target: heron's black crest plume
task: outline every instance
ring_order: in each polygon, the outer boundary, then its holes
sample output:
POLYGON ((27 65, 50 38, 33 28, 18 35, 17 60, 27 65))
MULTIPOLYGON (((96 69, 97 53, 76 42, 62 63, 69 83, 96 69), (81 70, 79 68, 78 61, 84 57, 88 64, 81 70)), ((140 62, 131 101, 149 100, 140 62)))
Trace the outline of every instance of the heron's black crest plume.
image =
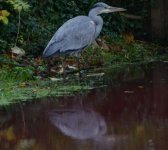
POLYGON ((110 6, 102 2, 99 2, 97 3, 94 5, 93 5, 92 9, 97 7, 101 7, 106 8, 110 6))

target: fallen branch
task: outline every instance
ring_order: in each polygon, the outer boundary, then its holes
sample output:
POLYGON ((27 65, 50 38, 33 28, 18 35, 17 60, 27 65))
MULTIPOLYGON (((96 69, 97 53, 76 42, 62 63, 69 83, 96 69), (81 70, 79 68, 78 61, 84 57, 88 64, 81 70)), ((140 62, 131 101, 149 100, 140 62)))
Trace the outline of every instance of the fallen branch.
POLYGON ((129 19, 138 20, 142 20, 144 18, 141 16, 131 14, 121 13, 119 13, 129 19))

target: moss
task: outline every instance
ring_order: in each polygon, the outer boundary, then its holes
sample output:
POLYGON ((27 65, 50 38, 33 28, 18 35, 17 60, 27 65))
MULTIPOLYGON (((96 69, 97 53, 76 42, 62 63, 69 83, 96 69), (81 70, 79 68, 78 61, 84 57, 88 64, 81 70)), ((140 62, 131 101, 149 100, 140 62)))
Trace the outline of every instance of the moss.
POLYGON ((72 82, 65 83, 61 82, 55 82, 49 80, 49 79, 47 80, 43 80, 24 82, 10 81, 8 80, 4 81, 0 81, 0 86, 1 84, 0 91, 0 105, 5 105, 21 101, 26 101, 30 99, 32 99, 49 96, 54 96, 71 95, 80 90, 85 90, 89 89, 89 86, 85 85, 79 85, 78 83, 72 82))

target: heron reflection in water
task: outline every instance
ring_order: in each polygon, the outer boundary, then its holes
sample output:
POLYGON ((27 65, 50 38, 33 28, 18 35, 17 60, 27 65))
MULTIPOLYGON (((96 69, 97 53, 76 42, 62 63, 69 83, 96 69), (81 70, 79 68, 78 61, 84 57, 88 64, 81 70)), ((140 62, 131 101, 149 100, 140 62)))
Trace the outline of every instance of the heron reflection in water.
POLYGON ((52 110, 48 111, 48 114, 49 118, 54 126, 56 126, 60 131, 66 135, 71 137, 77 139, 81 140, 92 139, 96 140, 104 136, 107 131, 107 127, 106 123, 104 119, 101 115, 96 112, 92 110, 86 109, 59 109, 57 110, 52 110))

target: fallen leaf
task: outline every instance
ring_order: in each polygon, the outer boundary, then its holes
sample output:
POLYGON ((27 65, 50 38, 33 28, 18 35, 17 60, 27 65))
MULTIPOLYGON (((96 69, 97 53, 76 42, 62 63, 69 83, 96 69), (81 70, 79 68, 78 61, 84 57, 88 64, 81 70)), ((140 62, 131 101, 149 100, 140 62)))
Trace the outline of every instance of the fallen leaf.
POLYGON ((68 67, 67 65, 68 69, 77 70, 79 68, 72 66, 68 65, 68 67))
POLYGON ((30 150, 34 149, 34 146, 36 142, 35 139, 21 139, 17 144, 15 148, 15 150, 30 150))
POLYGON ((61 69, 60 67, 60 71, 59 69, 58 74, 63 74, 64 70, 63 66, 61 69))
POLYGON ((87 77, 91 77, 102 76, 105 74, 103 73, 95 73, 93 74, 88 74, 87 77))
POLYGON ((21 84, 20 82, 19 87, 26 87, 26 83, 24 82, 22 83, 21 84))
POLYGON ((17 55, 20 56, 24 56, 25 55, 25 51, 22 49, 16 46, 12 48, 11 49, 12 53, 17 55))
POLYGON ((122 33, 122 35, 124 39, 126 42, 127 43, 128 43, 134 42, 134 35, 131 33, 122 33))
POLYGON ((51 81, 60 81, 64 79, 61 78, 50 78, 51 81))
POLYGON ((38 91, 34 89, 34 90, 31 91, 34 92, 34 93, 38 91))

